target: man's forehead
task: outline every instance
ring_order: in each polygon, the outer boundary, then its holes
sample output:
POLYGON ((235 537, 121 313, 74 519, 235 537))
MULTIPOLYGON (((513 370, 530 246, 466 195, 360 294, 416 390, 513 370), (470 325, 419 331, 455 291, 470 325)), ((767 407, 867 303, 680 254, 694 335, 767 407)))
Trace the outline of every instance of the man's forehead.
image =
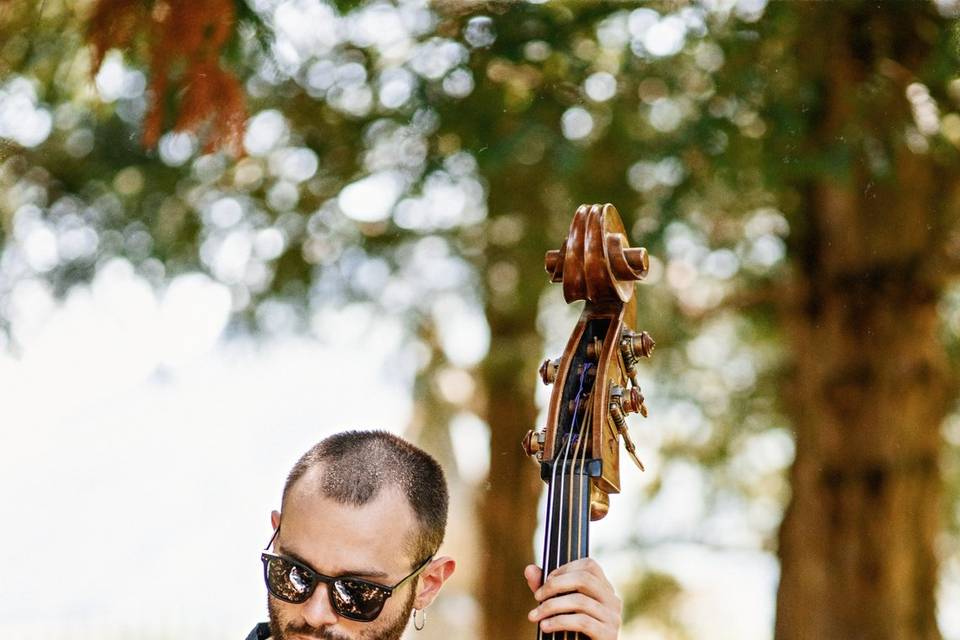
POLYGON ((345 504, 326 496, 317 477, 312 478, 306 473, 290 489, 284 503, 281 518, 281 545, 310 563, 323 563, 316 570, 345 571, 355 568, 357 562, 365 562, 371 566, 391 568, 398 558, 406 559, 409 554, 409 545, 417 528, 414 514, 404 495, 396 487, 384 486, 364 505, 345 504))

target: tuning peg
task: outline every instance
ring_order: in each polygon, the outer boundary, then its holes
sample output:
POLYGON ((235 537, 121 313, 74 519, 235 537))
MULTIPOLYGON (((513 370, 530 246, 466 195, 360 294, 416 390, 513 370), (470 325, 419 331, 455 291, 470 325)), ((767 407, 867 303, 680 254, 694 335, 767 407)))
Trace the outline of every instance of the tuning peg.
POLYGON ((655 346, 655 342, 649 334, 645 331, 638 333, 625 329, 621 335, 621 349, 624 359, 632 363, 642 357, 651 357, 655 346))
MULTIPOLYGON (((627 421, 623 414, 622 403, 622 396, 623 390, 615 385, 610 394, 610 417, 623 439, 623 444, 634 463, 639 467, 640 471, 646 471, 643 464, 637 456, 637 447, 633 443, 630 433, 627 429, 627 421)), ((639 406, 643 406, 642 398, 639 406)), ((628 391, 634 391, 633 388, 628 391)))
POLYGON ((561 361, 560 357, 552 360, 548 358, 544 360, 539 370, 540 375, 542 380, 545 385, 549 385, 554 383, 557 377, 561 361))
POLYGON ((609 407, 609 414, 624 441, 624 445, 631 458, 641 471, 645 471, 644 466, 636 454, 636 448, 629 434, 624 412, 627 406, 631 407, 633 411, 639 409, 642 415, 646 416, 646 410, 643 404, 643 397, 635 387, 625 390, 613 384, 611 390, 611 395, 609 407))
POLYGON ((621 401, 621 405, 625 413, 639 413, 646 418, 648 414, 647 409, 644 404, 644 398, 640 391, 638 386, 633 386, 625 391, 621 401))
MULTIPOLYGON (((626 375, 630 380, 633 387, 639 387, 637 379, 637 364, 640 357, 650 357, 656 344, 648 333, 644 331, 638 334, 625 328, 621 333, 620 348, 626 375)), ((646 417, 645 407, 641 412, 646 417)))
POLYGON ((628 453, 631 458, 641 471, 645 471, 645 468, 642 462, 636 454, 636 448, 629 434, 628 430, 625 428, 621 431, 624 441, 624 445, 628 453))
POLYGON ((621 431, 626 428, 625 417, 623 409, 622 401, 624 389, 615 384, 610 386, 609 415, 614 422, 618 430, 621 431))
POLYGON ((539 459, 542 457, 542 451, 545 438, 545 432, 542 430, 535 431, 533 430, 529 430, 523 439, 522 446, 527 455, 539 459))

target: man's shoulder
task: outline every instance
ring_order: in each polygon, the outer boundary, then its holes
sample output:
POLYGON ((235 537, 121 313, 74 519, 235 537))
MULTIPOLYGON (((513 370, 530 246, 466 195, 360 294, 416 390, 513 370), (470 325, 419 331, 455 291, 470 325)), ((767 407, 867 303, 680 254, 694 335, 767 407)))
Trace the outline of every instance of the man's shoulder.
POLYGON ((270 636, 270 631, 268 623, 263 622, 256 625, 245 640, 267 640, 270 636))

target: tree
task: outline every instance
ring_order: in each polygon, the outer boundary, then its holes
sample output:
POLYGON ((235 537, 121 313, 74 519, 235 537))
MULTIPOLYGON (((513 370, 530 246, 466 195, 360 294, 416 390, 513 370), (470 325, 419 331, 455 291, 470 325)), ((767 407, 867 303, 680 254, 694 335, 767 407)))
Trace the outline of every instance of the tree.
MULTIPOLYGON (((941 426, 956 397, 956 372, 942 345, 937 307, 952 276, 952 244, 960 210, 956 185, 957 155, 949 118, 939 119, 936 104, 951 104, 944 91, 956 65, 948 32, 933 6, 845 4, 825 13, 820 6, 793 13, 785 44, 799 52, 796 64, 781 69, 796 82, 779 106, 799 115, 790 129, 775 137, 772 151, 804 166, 782 170, 783 200, 793 201, 789 292, 777 304, 792 357, 784 399, 796 431, 797 455, 791 474, 792 498, 779 534, 782 576, 778 598, 777 638, 939 638, 935 614, 937 575, 936 539, 941 529, 941 426), (796 134, 796 148, 786 141, 796 134)), ((782 59, 773 55, 762 65, 772 74, 782 59)))
MULTIPOLYGON (((626 219, 633 244, 646 244, 655 258, 656 286, 644 288, 640 321, 660 342, 653 378, 663 382, 657 397, 684 401, 693 425, 666 425, 661 447, 665 460, 690 460, 709 471, 714 501, 785 502, 779 467, 745 470, 741 454, 762 437, 796 434, 790 500, 778 539, 782 570, 776 637, 938 637, 933 604, 938 571, 933 539, 941 529, 941 424, 955 397, 955 362, 947 356, 937 311, 951 281, 957 200, 954 191, 960 118, 954 111, 956 58, 948 19, 932 4, 773 4, 765 9, 674 3, 445 4, 258 3, 256 13, 238 2, 240 21, 220 62, 244 82, 250 113, 246 159, 197 154, 197 139, 166 130, 178 122, 173 108, 156 152, 144 150, 137 134, 158 93, 143 93, 155 70, 139 39, 106 63, 127 82, 108 106, 84 97, 83 41, 70 6, 7 12, 2 27, 30 30, 5 44, 6 65, 39 85, 35 106, 50 105, 62 123, 39 148, 23 142, 5 161, 2 178, 14 193, 3 210, 3 234, 11 239, 17 219, 47 224, 59 235, 89 227, 99 239, 93 250, 48 261, 23 259, 23 245, 8 240, 4 249, 8 276, 44 278, 60 291, 89 278, 99 261, 122 254, 158 282, 185 269, 204 268, 233 289, 235 305, 252 328, 267 329, 281 319, 340 301, 372 298, 402 317, 433 358, 421 371, 422 416, 474 410, 490 426, 490 481, 478 500, 485 568, 478 582, 486 635, 525 637, 527 592, 517 576, 530 558, 538 480, 520 452, 519 439, 536 421, 532 374, 543 349, 537 323, 552 305, 541 258, 563 238, 572 212, 580 202, 614 201, 626 219), (427 378, 446 370, 441 302, 454 298, 483 312, 493 347, 475 371, 483 401, 442 407, 427 378), (218 260, 225 246, 266 238, 240 271, 218 260), (387 194, 377 206, 356 204, 360 192, 387 194), (311 34, 296 28, 305 19, 330 27, 311 34), (257 47, 256 32, 274 38, 269 49, 257 47), (442 193, 460 193, 452 214, 442 193)), ((656 576, 637 590, 652 602, 672 585, 656 576)), ((760 544, 776 547, 775 524, 750 524, 760 544)), ((424 438, 445 450, 444 423, 424 438)), ((711 541, 705 526, 690 537, 711 541)), ((654 547, 641 533, 632 542, 654 547)))

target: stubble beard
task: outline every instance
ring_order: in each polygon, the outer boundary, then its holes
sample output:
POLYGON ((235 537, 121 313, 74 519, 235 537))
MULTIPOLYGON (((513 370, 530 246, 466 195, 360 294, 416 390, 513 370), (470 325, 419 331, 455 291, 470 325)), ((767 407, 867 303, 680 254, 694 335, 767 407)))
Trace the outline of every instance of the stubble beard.
POLYGON ((415 595, 415 588, 410 588, 407 599, 396 618, 380 629, 381 619, 368 623, 369 628, 365 629, 355 638, 331 631, 326 627, 311 627, 304 622, 300 624, 295 624, 282 618, 279 605, 273 597, 268 596, 269 625, 271 633, 271 640, 289 640, 290 636, 299 635, 320 640, 400 640, 408 622, 413 606, 413 602, 415 595))

